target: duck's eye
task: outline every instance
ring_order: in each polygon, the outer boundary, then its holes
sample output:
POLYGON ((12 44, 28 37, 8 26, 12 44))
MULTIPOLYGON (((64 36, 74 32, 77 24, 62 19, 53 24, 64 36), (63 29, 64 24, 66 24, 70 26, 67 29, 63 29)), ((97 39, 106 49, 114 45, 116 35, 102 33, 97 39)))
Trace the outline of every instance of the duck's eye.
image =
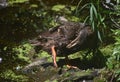
POLYGON ((40 41, 44 38, 42 36, 38 36, 37 39, 39 41, 40 41))

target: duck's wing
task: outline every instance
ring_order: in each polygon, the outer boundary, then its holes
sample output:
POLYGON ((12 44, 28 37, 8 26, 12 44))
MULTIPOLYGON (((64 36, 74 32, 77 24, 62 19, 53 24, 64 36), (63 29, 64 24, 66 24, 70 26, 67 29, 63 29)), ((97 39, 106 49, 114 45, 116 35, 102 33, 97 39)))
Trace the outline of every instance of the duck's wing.
POLYGON ((66 48, 71 48, 77 45, 80 45, 84 43, 84 42, 90 34, 89 32, 91 32, 89 28, 90 27, 85 27, 79 31, 78 36, 67 45, 66 48))

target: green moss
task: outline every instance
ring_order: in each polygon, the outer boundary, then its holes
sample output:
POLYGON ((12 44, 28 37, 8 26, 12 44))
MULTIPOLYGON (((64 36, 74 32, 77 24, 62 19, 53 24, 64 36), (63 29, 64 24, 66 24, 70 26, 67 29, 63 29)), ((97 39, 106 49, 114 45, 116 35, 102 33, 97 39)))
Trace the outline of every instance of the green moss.
POLYGON ((100 49, 104 56, 110 56, 110 55, 113 51, 114 45, 113 44, 103 47, 100 49))
POLYGON ((12 70, 7 70, 1 73, 0 74, 1 78, 3 78, 7 80, 8 79, 12 80, 10 81, 13 82, 11 81, 20 82, 27 82, 28 81, 28 77, 27 77, 23 75, 22 75, 18 74, 20 75, 15 74, 12 70))
POLYGON ((31 55, 34 55, 29 52, 32 50, 32 46, 30 44, 26 43, 24 44, 23 44, 17 47, 13 48, 13 52, 15 52, 19 60, 20 59, 24 61, 28 62, 32 61, 30 59, 31 55))

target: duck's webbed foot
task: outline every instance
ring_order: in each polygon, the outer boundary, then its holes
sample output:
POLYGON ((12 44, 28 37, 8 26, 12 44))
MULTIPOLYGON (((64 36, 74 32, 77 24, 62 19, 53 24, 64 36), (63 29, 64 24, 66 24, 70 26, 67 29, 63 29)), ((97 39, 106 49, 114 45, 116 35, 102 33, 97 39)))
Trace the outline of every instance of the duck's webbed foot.
POLYGON ((67 65, 67 68, 72 69, 80 69, 76 66, 67 65))
POLYGON ((66 65, 68 69, 80 69, 76 66, 74 66, 70 65, 69 59, 66 55, 65 60, 67 64, 68 65, 66 65))

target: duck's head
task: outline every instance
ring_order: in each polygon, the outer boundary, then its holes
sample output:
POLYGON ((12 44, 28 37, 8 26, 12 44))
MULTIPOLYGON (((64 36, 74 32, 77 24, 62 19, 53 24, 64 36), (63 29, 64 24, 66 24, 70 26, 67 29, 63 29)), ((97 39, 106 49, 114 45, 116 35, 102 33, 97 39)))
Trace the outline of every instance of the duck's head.
POLYGON ((39 48, 41 50, 44 46, 47 41, 47 39, 41 36, 38 36, 38 37, 31 40, 29 40, 29 43, 36 48, 39 48))

